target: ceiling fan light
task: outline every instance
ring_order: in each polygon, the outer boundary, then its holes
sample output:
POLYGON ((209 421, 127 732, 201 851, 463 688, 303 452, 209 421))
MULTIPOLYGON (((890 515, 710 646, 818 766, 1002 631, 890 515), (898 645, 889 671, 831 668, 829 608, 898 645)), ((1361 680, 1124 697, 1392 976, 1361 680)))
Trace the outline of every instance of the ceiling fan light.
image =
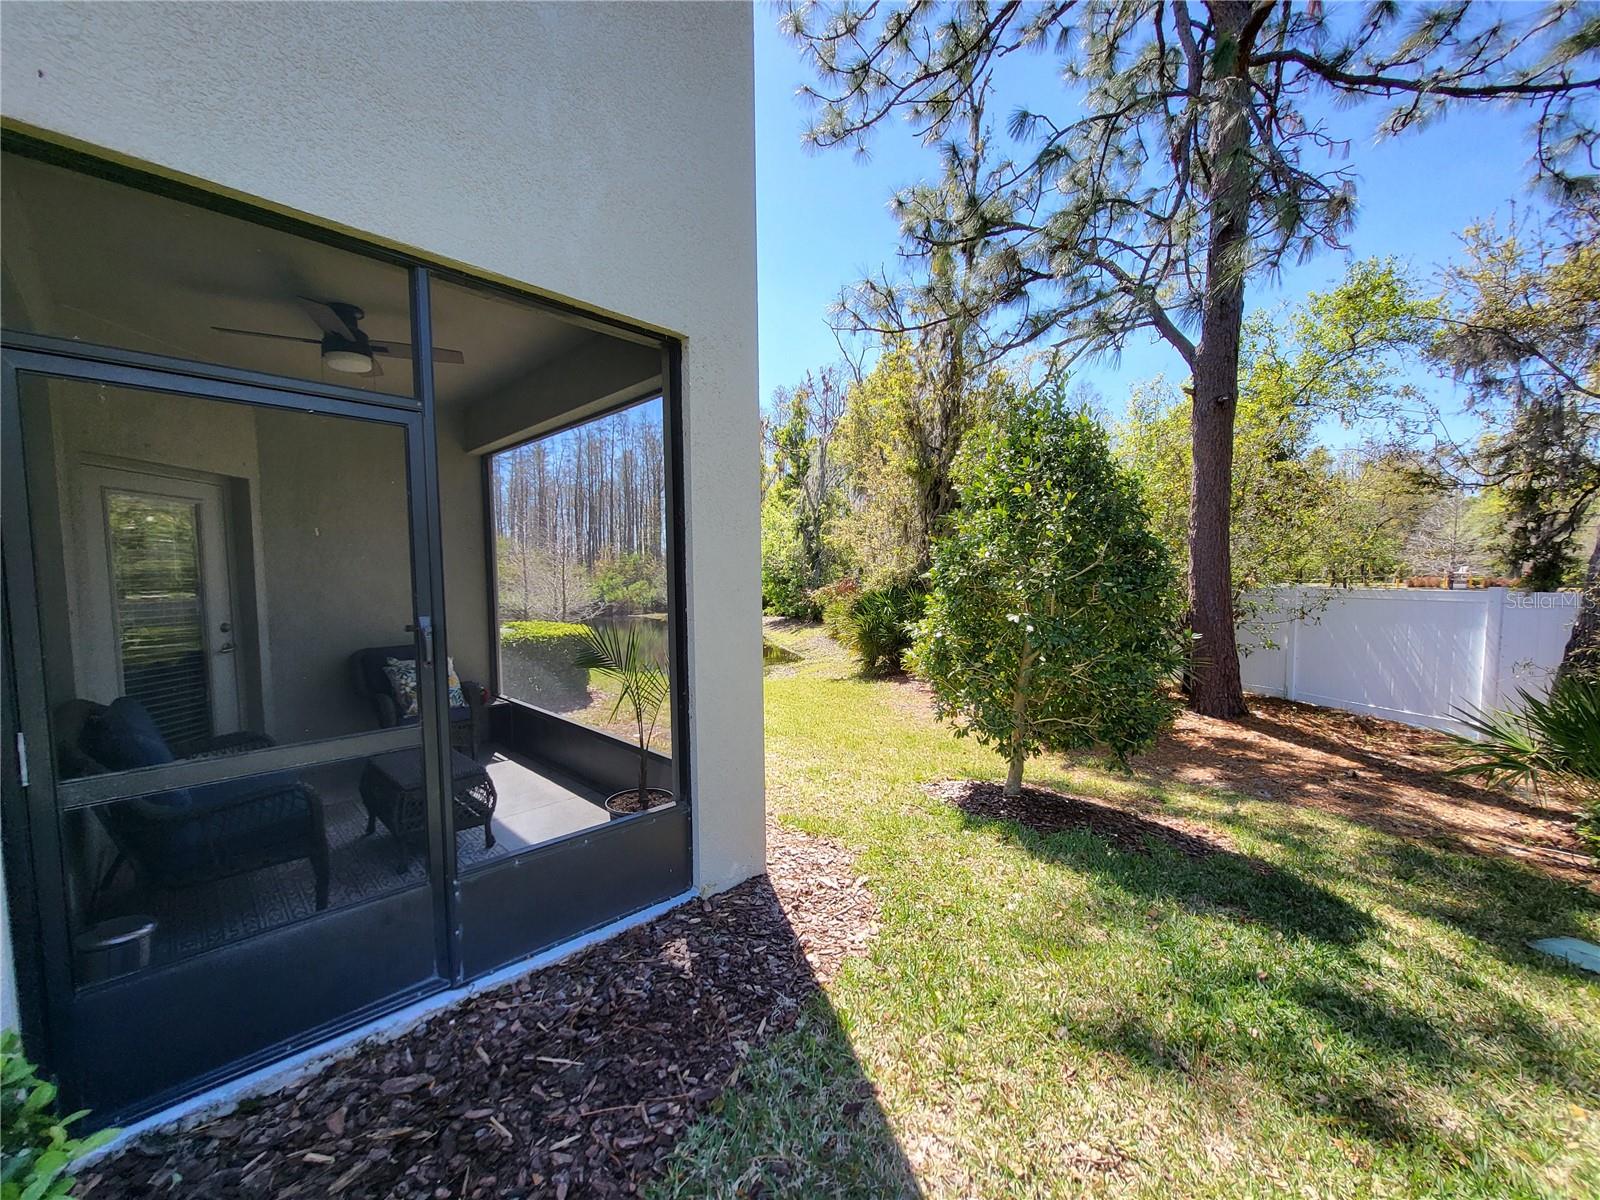
POLYGON ((342 349, 328 349, 323 352, 322 358, 326 367, 332 370, 350 374, 369 374, 374 362, 371 356, 354 350, 342 349))

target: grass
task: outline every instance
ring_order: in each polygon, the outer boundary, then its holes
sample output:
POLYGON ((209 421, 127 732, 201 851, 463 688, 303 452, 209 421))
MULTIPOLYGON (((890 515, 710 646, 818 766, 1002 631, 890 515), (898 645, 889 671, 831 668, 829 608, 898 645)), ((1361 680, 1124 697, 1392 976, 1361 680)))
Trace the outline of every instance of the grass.
MULTIPOLYGON (((617 702, 621 692, 621 683, 593 669, 589 674, 589 700, 583 707, 562 711, 562 717, 614 734, 633 744, 637 743, 638 734, 631 708, 625 705, 618 709, 617 702)), ((670 746, 671 708, 670 702, 662 705, 651 743, 653 749, 663 752, 670 746)))
POLYGON ((1310 810, 1120 773, 1092 761, 1038 760, 1029 780, 1107 801, 1138 799, 1227 833, 1245 856, 1192 860, 1157 846, 1145 855, 1118 852, 1086 833, 1037 836, 1013 824, 974 821, 923 792, 923 783, 949 777, 1000 778, 999 757, 934 725, 902 683, 861 681, 820 633, 794 628, 776 636, 807 657, 767 677, 768 804, 778 821, 849 845, 882 907, 882 933, 809 1010, 801 1027, 751 1056, 741 1086, 679 1145, 655 1194, 674 1196, 942 1196, 1354 1196, 1568 1197, 1600 1194, 1600 983, 1525 947, 1527 938, 1566 933, 1600 941, 1600 898, 1515 865, 1416 846, 1310 810))

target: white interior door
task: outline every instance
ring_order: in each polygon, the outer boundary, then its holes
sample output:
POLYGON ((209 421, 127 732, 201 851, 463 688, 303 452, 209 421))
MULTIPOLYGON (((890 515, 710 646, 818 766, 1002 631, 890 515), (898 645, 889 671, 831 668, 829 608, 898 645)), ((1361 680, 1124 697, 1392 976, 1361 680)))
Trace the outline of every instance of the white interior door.
POLYGON ((98 700, 131 695, 145 705, 170 743, 236 731, 241 724, 228 531, 222 489, 219 483, 102 466, 83 466, 79 514, 86 552, 81 634, 97 651, 85 657, 86 691, 98 700))

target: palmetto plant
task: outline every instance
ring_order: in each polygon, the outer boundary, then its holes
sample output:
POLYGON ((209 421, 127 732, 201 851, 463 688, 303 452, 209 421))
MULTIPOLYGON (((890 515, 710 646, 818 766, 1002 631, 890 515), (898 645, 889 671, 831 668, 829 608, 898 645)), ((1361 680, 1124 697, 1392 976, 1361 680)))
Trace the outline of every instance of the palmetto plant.
POLYGON ((1538 790, 1552 791, 1575 800, 1583 811, 1578 830, 1593 851, 1600 855, 1600 678, 1568 677, 1558 680, 1544 699, 1520 690, 1518 706, 1508 711, 1464 710, 1459 716, 1478 738, 1455 736, 1451 754, 1458 761, 1450 774, 1478 776, 1493 784, 1527 784, 1538 790))
POLYGON ((620 689, 610 717, 614 720, 625 710, 631 714, 636 730, 639 759, 638 793, 641 807, 648 808, 648 753, 661 710, 670 691, 667 671, 640 639, 635 624, 625 626, 586 627, 583 637, 584 644, 574 661, 578 667, 595 671, 619 684, 620 689))

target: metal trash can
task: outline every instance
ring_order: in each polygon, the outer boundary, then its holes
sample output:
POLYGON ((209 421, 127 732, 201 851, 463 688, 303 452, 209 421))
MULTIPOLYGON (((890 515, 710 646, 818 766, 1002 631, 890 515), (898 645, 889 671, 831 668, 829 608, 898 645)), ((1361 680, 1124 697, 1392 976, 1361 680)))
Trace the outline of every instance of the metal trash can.
POLYGON ((156 919, 143 915, 129 915, 100 922, 77 936, 74 941, 78 984, 84 985, 105 981, 143 969, 149 965, 153 934, 157 926, 156 919))

